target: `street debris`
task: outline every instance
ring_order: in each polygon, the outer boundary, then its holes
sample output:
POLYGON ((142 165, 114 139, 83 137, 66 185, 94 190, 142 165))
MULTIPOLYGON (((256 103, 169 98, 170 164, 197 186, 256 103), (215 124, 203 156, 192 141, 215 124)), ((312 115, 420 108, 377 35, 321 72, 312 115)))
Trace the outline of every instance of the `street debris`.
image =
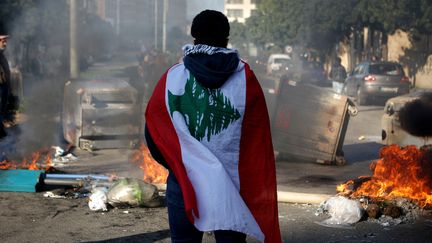
POLYGON ((43 181, 45 185, 54 185, 61 186, 59 185, 68 186, 83 187, 89 190, 95 187, 100 186, 104 186, 109 187, 117 178, 113 176, 100 175, 94 174, 60 174, 48 173, 44 175, 43 181))
POLYGON ((123 178, 114 183, 110 188, 107 194, 108 202, 111 206, 116 207, 122 207, 126 206, 137 207, 139 206, 144 207, 158 207, 162 205, 162 201, 160 197, 156 186, 138 179, 132 178, 123 178))
POLYGON ((55 193, 51 191, 48 191, 44 193, 43 196, 49 198, 66 198, 66 196, 62 195, 55 194, 55 193))
POLYGON ((91 192, 91 196, 90 194, 88 205, 91 211, 108 211, 107 206, 107 188, 103 187, 95 187, 91 192))
POLYGON ((54 157, 52 161, 52 166, 57 167, 61 167, 65 166, 68 162, 73 162, 78 160, 78 158, 70 152, 67 152, 61 148, 57 146, 52 146, 52 148, 54 151, 54 157))
POLYGON ((364 213, 364 210, 361 205, 359 201, 349 199, 345 197, 341 196, 334 196, 323 202, 320 206, 320 210, 325 213, 329 214, 331 217, 321 222, 316 222, 319 224, 324 226, 333 227, 350 227, 361 219, 364 213))
POLYGON ((66 199, 72 199, 85 198, 89 197, 90 193, 86 188, 78 187, 79 188, 73 187, 75 188, 58 188, 47 191, 43 193, 43 196, 47 198, 66 199))

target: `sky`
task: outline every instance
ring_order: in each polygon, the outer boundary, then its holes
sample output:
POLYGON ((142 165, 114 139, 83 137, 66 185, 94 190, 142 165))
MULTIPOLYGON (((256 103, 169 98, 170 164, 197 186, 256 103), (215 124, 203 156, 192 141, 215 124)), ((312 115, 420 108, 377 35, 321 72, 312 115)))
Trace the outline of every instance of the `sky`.
POLYGON ((203 10, 207 9, 211 9, 223 12, 224 4, 224 0, 187 0, 187 16, 188 20, 192 20, 194 16, 203 10))

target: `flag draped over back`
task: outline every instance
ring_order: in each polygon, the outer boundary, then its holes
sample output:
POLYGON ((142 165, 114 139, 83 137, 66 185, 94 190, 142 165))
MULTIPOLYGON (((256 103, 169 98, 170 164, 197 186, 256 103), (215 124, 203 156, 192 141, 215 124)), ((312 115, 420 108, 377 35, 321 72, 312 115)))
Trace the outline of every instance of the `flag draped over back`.
POLYGON ((183 193, 186 212, 190 220, 200 231, 225 230, 232 230, 245 233, 265 242, 280 242, 277 206, 275 165, 267 110, 263 93, 255 76, 247 64, 240 62, 236 72, 227 80, 221 88, 213 89, 203 87, 186 68, 183 64, 178 64, 169 69, 162 77, 155 89, 146 109, 146 123, 152 138, 178 180, 183 193))

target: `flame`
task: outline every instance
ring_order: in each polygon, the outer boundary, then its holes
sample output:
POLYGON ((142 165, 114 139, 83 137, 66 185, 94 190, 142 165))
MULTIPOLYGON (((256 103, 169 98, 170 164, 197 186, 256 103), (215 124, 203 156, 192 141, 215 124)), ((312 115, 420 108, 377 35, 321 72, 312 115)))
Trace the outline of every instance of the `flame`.
POLYGON ((336 188, 337 192, 339 192, 339 193, 344 195, 348 195, 352 193, 352 189, 350 188, 354 183, 353 179, 346 182, 346 183, 338 185, 336 188))
POLYGON ((344 184, 337 186, 337 190, 343 194, 351 193, 351 197, 367 196, 371 198, 383 199, 408 198, 417 202, 421 207, 432 206, 432 150, 426 146, 419 149, 415 145, 403 147, 396 145, 384 146, 380 151, 380 159, 372 162, 370 167, 373 172, 371 179, 362 183, 356 190, 350 191, 350 181, 344 184))
POLYGON ((18 169, 39 170, 49 170, 53 167, 52 160, 52 155, 48 152, 51 152, 48 150, 44 150, 41 152, 36 152, 32 153, 29 157, 24 158, 21 162, 13 161, 9 161, 5 160, 0 162, 0 169, 4 170, 9 169, 18 169))
POLYGON ((148 183, 159 184, 165 184, 168 174, 168 170, 167 170, 153 159, 149 150, 142 142, 140 148, 133 153, 132 162, 139 164, 143 172, 144 176, 143 180, 148 183))

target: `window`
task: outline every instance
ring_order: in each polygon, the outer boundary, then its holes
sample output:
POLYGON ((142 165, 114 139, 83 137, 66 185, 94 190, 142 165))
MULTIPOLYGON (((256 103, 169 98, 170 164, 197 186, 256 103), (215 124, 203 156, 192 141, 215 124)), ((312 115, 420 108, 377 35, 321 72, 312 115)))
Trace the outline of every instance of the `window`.
POLYGON ((382 75, 401 75, 402 71, 403 72, 401 67, 399 65, 393 64, 389 64, 385 63, 387 64, 379 64, 371 65, 370 68, 370 72, 371 74, 382 75))
POLYGON ((354 75, 360 74, 361 72, 361 67, 363 66, 359 66, 355 67, 355 68, 353 72, 354 75))
POLYGON ((227 0, 227 4, 243 4, 243 0, 227 0))
POLYGON ((228 9, 227 12, 227 17, 238 18, 242 18, 243 16, 243 10, 241 9, 228 9))

